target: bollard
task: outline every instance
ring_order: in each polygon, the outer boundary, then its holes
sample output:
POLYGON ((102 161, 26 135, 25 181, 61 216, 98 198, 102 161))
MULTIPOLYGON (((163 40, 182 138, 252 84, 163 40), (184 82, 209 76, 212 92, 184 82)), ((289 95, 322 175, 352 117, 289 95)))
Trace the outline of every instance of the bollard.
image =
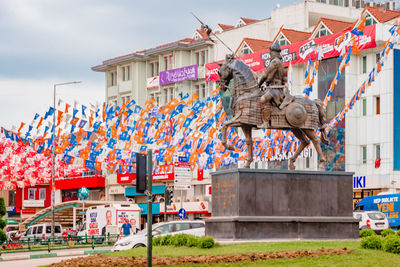
POLYGON ((50 236, 48 239, 48 251, 50 254, 51 249, 50 248, 50 236))
POLYGON ((85 233, 85 235, 86 245, 88 242, 87 237, 87 233, 85 233))
POLYGON ((30 238, 29 236, 27 241, 28 243, 28 250, 31 250, 30 243, 30 238))
POLYGON ((94 250, 94 236, 92 234, 92 250, 94 250))

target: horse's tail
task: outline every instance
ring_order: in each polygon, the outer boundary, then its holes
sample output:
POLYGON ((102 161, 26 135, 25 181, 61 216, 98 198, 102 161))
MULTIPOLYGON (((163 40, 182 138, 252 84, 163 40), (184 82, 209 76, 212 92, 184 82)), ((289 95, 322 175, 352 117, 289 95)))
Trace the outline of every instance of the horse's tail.
POLYGON ((314 101, 317 107, 319 115, 319 121, 321 126, 319 129, 319 130, 321 134, 321 141, 326 145, 330 144, 325 131, 327 121, 326 112, 325 107, 324 109, 323 102, 319 99, 315 99, 314 101))

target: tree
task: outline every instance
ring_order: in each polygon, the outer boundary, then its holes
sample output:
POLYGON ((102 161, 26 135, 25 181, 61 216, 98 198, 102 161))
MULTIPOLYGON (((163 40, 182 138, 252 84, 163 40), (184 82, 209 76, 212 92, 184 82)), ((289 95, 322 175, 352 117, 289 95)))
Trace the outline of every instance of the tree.
POLYGON ((5 226, 5 222, 6 221, 2 220, 2 217, 6 215, 6 208, 5 204, 4 199, 3 197, 0 197, 0 241, 5 241, 7 240, 7 236, 3 230, 3 229, 5 226))

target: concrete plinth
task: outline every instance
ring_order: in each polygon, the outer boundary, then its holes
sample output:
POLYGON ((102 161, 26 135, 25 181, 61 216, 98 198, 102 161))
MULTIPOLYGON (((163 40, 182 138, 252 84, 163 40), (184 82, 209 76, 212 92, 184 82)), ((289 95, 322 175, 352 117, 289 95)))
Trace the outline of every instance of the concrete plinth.
POLYGON ((206 234, 221 239, 263 239, 267 238, 336 239, 349 239, 358 238, 358 221, 352 217, 352 190, 353 174, 348 172, 295 171, 279 170, 232 169, 212 173, 212 217, 206 221, 206 234))

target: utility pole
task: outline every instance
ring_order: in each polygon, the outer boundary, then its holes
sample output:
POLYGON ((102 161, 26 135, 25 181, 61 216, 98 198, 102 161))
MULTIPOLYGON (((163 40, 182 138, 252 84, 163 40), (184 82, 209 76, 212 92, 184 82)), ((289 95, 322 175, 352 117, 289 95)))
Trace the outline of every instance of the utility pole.
POLYGON ((147 266, 150 267, 152 266, 152 151, 153 150, 149 149, 147 155, 147 163, 148 185, 147 195, 148 199, 147 220, 147 251, 147 266))

